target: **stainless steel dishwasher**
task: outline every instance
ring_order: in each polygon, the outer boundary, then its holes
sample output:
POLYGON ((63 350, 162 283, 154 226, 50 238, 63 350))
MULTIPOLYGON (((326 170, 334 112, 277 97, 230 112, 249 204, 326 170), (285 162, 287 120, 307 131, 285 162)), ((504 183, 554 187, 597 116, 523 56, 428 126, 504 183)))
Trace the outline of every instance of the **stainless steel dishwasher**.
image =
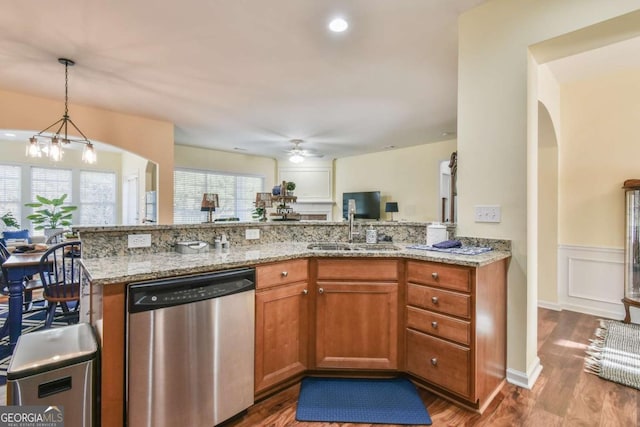
POLYGON ((129 427, 148 426, 158 427, 169 426, 212 427, 238 414, 253 404, 254 388, 254 321, 255 269, 237 269, 206 274, 135 283, 128 285, 127 348, 127 420, 129 427))

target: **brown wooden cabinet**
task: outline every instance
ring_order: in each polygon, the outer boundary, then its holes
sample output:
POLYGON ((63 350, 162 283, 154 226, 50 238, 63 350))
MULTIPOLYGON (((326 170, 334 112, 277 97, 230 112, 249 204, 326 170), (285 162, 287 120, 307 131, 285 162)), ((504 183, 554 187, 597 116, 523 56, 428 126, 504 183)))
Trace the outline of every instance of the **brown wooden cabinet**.
POLYGON ((425 384, 441 394, 460 401, 473 408, 482 411, 500 389, 506 377, 506 289, 507 259, 477 268, 411 260, 407 262, 406 371, 425 380, 425 384))
POLYGON ((352 369, 398 369, 398 260, 378 259, 331 258, 317 260, 317 279, 315 289, 316 312, 315 321, 315 368, 352 369))
POLYGON ((255 378, 254 388, 256 395, 305 371, 308 366, 310 296, 308 289, 308 260, 289 261, 256 267, 256 293, 255 378))

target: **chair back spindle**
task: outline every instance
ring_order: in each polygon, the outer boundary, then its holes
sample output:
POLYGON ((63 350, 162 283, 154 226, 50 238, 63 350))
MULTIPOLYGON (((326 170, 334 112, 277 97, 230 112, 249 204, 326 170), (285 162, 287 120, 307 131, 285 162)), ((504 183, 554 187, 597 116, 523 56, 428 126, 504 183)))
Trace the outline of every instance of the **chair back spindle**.
POLYGON ((48 312, 45 327, 49 327, 53 321, 58 306, 62 307, 62 315, 77 323, 80 291, 80 270, 81 244, 80 240, 61 243, 51 247, 42 255, 40 262, 40 276, 44 290, 43 296, 48 302, 48 312), (70 303, 73 303, 73 308, 70 308, 70 303))

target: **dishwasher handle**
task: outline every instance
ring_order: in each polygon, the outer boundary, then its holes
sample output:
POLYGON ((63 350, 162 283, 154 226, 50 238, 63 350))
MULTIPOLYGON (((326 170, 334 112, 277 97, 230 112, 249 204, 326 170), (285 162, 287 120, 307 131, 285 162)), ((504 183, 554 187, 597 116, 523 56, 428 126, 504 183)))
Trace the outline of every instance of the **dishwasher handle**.
POLYGON ((128 312, 133 313, 152 310, 226 296, 255 289, 255 270, 251 268, 228 270, 198 275, 176 277, 151 281, 131 283, 127 288, 128 312))

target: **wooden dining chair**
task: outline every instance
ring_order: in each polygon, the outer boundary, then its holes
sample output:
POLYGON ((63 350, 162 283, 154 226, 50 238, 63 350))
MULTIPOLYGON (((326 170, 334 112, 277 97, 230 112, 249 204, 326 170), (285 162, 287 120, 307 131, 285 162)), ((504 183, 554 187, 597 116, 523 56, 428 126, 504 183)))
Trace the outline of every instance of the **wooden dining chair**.
POLYGON ((63 242, 65 233, 66 233, 70 232, 67 230, 61 230, 59 231, 54 233, 48 236, 45 242, 45 244, 50 245, 58 244, 63 242))
POLYGON ((68 323, 77 323, 79 318, 80 278, 80 273, 81 241, 62 242, 51 247, 43 253, 40 262, 40 278, 44 289, 43 296, 48 304, 45 328, 49 328, 55 317, 66 319, 68 323), (57 306, 62 308, 62 314, 56 315, 57 306))

